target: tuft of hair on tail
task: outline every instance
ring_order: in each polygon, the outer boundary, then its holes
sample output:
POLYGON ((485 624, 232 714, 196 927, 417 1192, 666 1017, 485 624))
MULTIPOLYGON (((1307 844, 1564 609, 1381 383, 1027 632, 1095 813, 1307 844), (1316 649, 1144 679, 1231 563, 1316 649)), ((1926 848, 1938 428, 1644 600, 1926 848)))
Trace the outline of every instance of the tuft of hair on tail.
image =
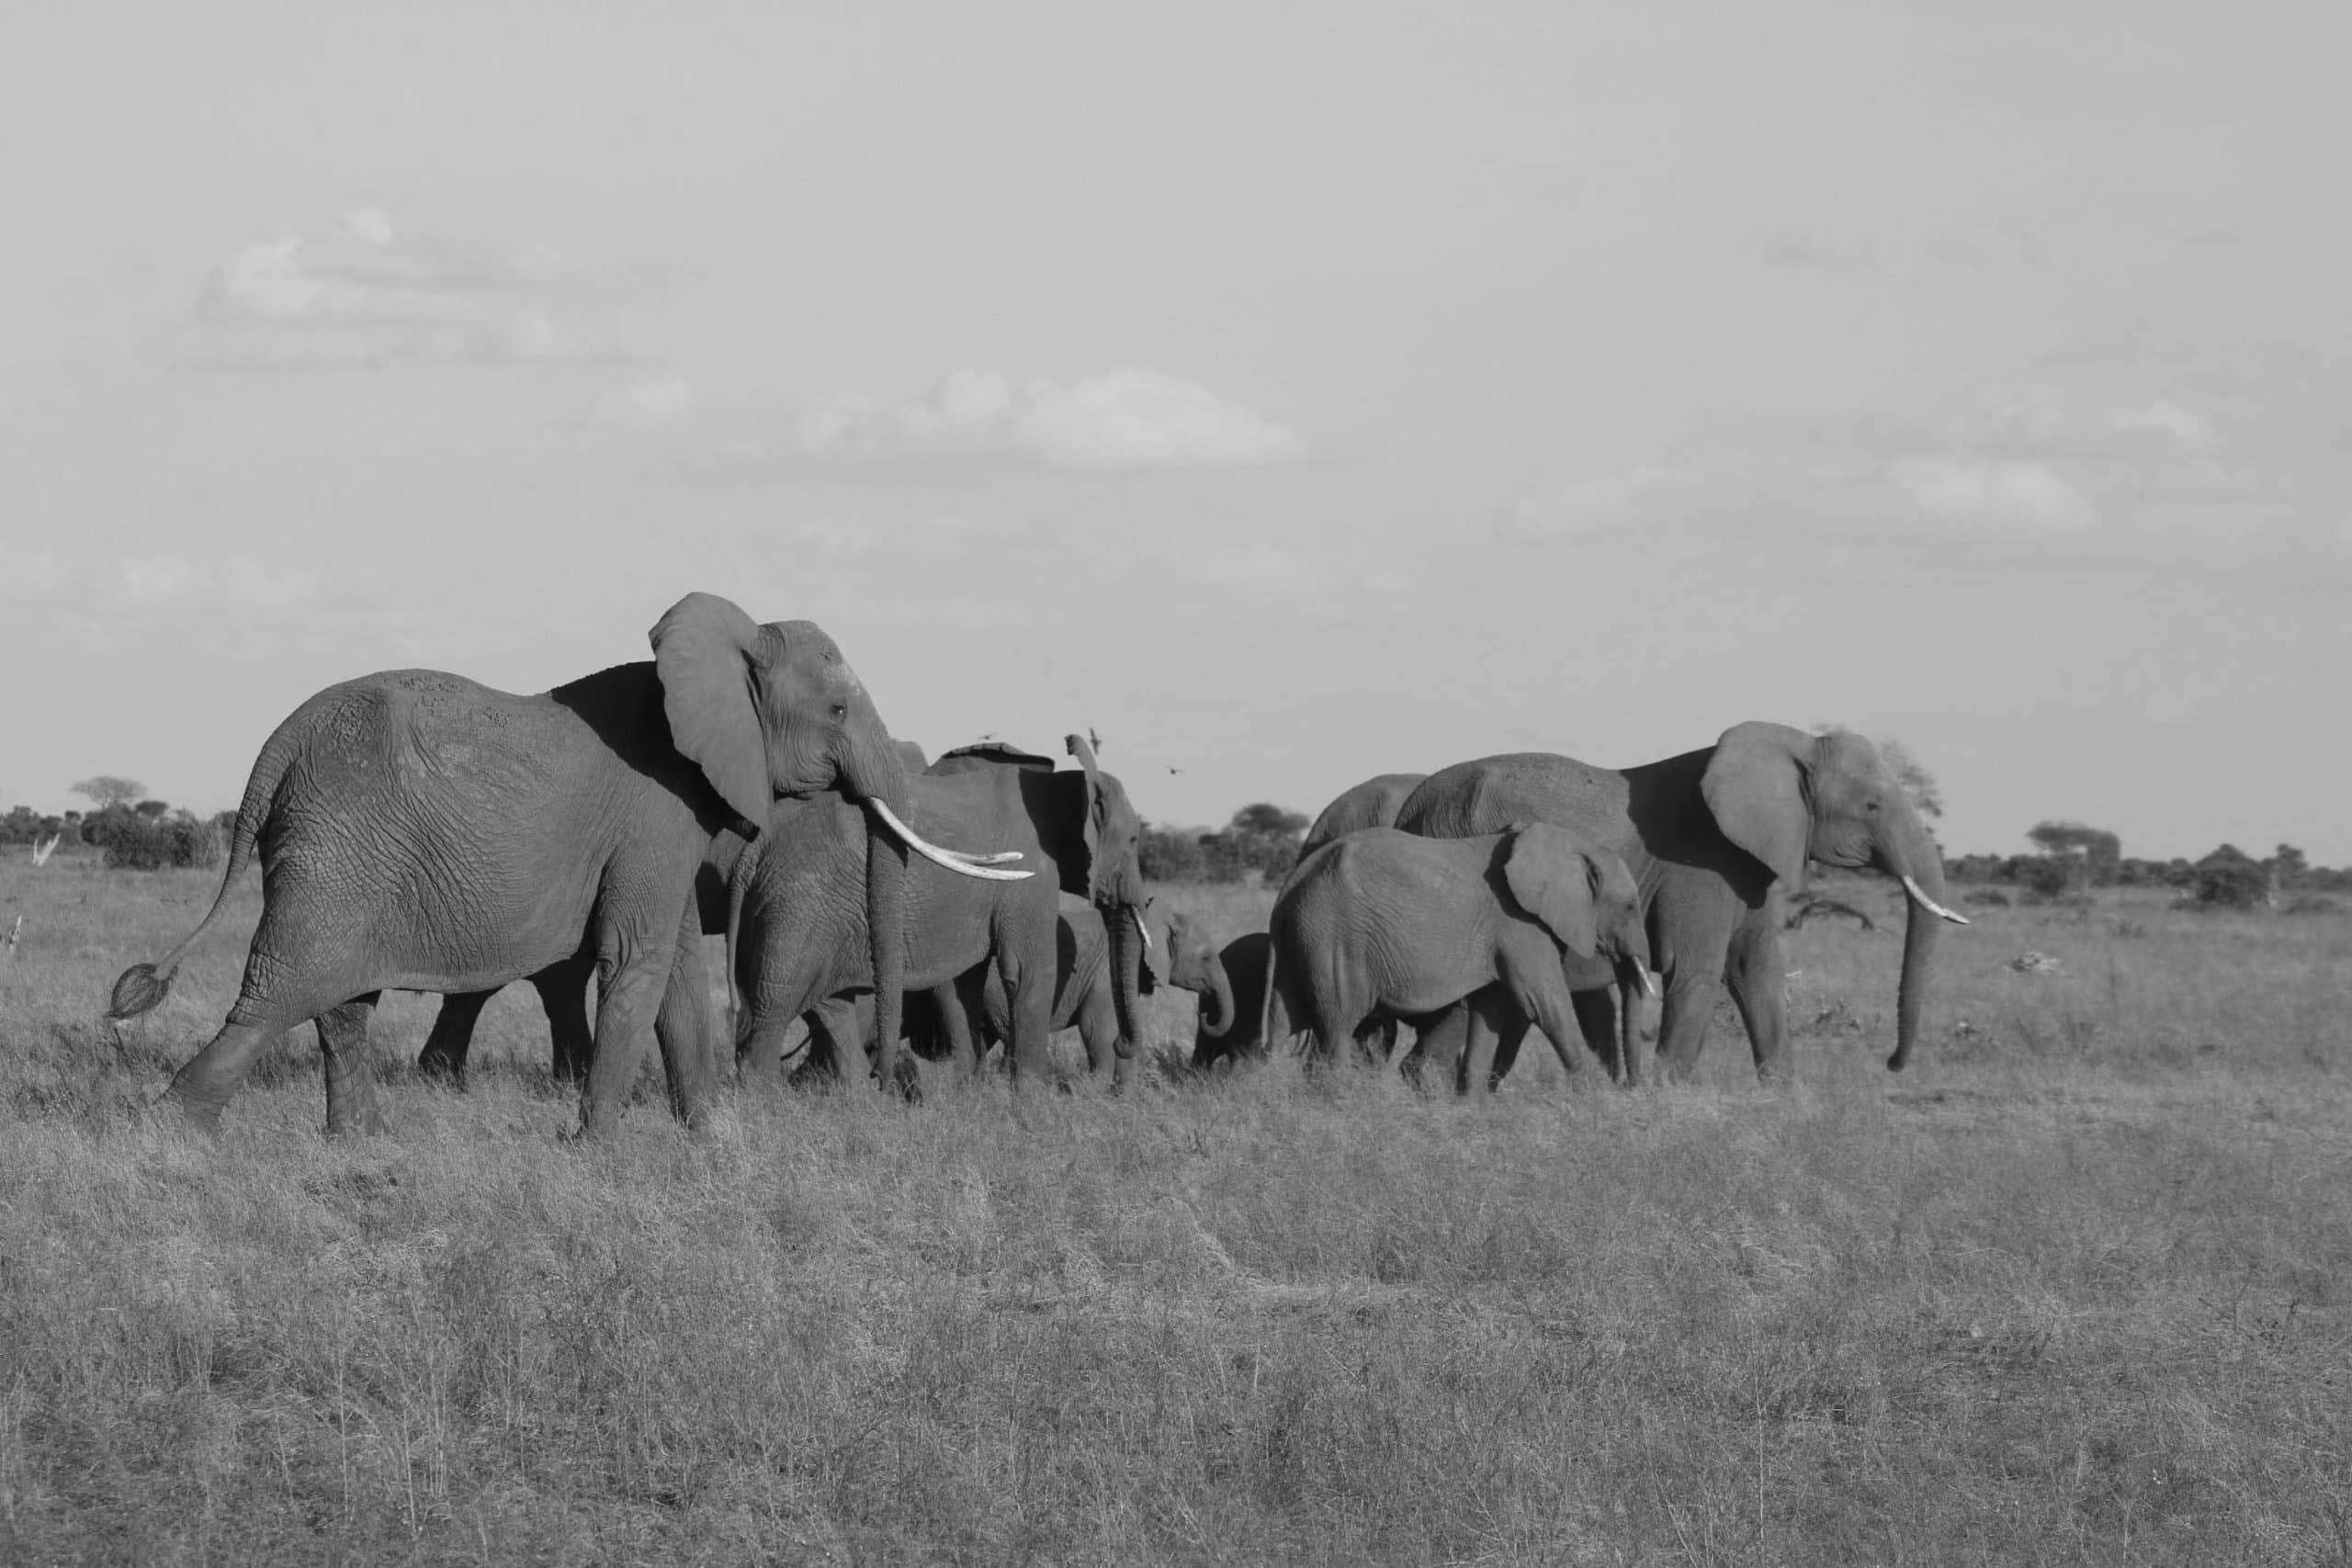
POLYGON ((109 1021, 119 1021, 147 1012, 162 1002, 169 991, 173 976, 169 973, 159 973, 154 964, 140 963, 127 969, 115 982, 105 1018, 109 1021))

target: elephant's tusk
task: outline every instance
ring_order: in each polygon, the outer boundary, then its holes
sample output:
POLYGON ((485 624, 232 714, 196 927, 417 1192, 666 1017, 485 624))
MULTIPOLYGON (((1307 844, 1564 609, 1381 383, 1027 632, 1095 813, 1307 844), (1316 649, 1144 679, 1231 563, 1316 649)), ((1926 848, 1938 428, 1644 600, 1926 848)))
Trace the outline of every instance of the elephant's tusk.
POLYGON ((1907 895, 1924 909, 1950 922, 1964 925, 1971 923, 1966 917, 1939 905, 1928 897, 1912 876, 1905 874, 1899 879, 1907 895))
POLYGON ((980 865, 992 865, 1019 861, 1024 858, 1023 852, 1011 851, 987 854, 964 852, 942 848, 942 853, 968 864, 980 865))
POLYGON ((1641 996, 1645 998, 1655 998, 1657 994, 1657 987, 1645 965, 1636 965, 1635 972, 1637 988, 1641 996))
POLYGON ((1153 939, 1140 911, 1131 911, 1132 917, 1141 937, 1145 951, 1149 953, 1153 946, 1153 939))
POLYGON ((1003 870, 975 864, 955 858, 952 853, 929 843, 909 827, 880 799, 875 797, 866 803, 881 821, 911 850, 946 869, 978 879, 1012 881, 1028 879, 1033 872, 1003 870))

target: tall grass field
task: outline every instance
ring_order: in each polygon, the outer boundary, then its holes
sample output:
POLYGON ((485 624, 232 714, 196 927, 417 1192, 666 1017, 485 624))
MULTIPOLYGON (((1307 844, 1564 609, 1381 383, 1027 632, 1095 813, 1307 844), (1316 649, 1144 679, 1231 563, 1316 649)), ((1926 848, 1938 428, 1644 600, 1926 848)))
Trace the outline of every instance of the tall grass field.
MULTIPOLYGON (((1817 919, 1787 937, 1793 1083, 1759 1089, 1727 1008, 1693 1083, 1628 1092, 1565 1077, 1539 1043, 1490 1100, 1428 1097, 1373 1070, 1187 1075, 1193 998, 1150 997, 1148 1069, 1129 1093, 1026 1093, 932 1077, 919 1106, 858 1094, 738 1089, 707 1134, 673 1123, 652 1080, 609 1144, 570 1144, 577 1105, 549 1084, 545 1028, 527 987, 492 1003, 462 1095, 410 1069, 436 998, 388 995, 373 1040, 395 1132, 327 1142, 317 1048, 305 1029, 268 1057, 210 1138, 152 1109, 229 1006, 260 898, 251 877, 159 1010, 114 1032, 97 1018, 113 976, 183 936, 213 897, 214 872, 111 873, 64 854, 37 869, 19 850, 0 865, 0 936, 23 924, 0 969, 0 1564, 1486 1563, 1566 1564, 2352 1564, 2352 916, 2197 914, 2126 894, 2084 908, 1971 908, 1974 926, 1950 929, 1917 1064, 1889 1075, 1898 937, 1817 919)), ((1170 887, 1160 897, 1238 932, 1262 923, 1270 894, 1170 887)), ((1839 890, 1899 931, 1894 894, 1872 881, 1839 890)))

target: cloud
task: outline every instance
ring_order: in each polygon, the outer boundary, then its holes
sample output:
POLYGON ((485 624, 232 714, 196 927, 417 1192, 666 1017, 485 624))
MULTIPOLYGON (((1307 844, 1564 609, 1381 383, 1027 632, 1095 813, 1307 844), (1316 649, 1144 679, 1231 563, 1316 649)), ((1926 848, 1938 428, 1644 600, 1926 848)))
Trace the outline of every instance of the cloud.
POLYGON ((1294 431, 1186 379, 1132 367, 1062 381, 1035 380, 1017 385, 999 374, 967 370, 947 375, 919 397, 883 401, 837 397, 800 401, 772 429, 718 450, 705 467, 731 478, 868 477, 889 479, 955 478, 1005 471, 1121 474, 1180 468, 1257 466, 1303 457, 1306 445, 1294 431))
POLYGON ((135 602, 147 603, 175 598, 187 590, 193 581, 194 572, 187 562, 175 555, 120 558, 116 564, 118 584, 121 594, 135 602))
POLYGON ((2043 463, 2026 461, 1976 461, 1943 457, 1920 457, 1899 459, 1889 467, 1888 477, 1918 507, 1934 516, 1963 524, 2023 525, 2078 532, 2095 525, 2098 516, 2096 506, 2075 488, 2043 463))
POLYGON ((671 374, 647 378, 607 391, 594 404, 593 415, 602 423, 652 428, 675 423, 693 412, 699 400, 693 387, 682 377, 671 374))
POLYGON ((549 310, 561 271, 544 251, 406 227, 381 207, 362 204, 319 228, 284 231, 244 246, 209 271, 195 299, 195 334, 183 363, 206 368, 379 368, 411 360, 513 366, 625 358, 613 344, 559 321, 549 310))
POLYGON ((1510 502, 1504 522, 1505 531, 1526 537, 1599 534, 1634 526, 1672 510, 1675 499, 1690 500, 1691 491, 1706 483, 1702 475, 1679 467, 1647 465, 1618 477, 1571 480, 1535 491, 1510 502))

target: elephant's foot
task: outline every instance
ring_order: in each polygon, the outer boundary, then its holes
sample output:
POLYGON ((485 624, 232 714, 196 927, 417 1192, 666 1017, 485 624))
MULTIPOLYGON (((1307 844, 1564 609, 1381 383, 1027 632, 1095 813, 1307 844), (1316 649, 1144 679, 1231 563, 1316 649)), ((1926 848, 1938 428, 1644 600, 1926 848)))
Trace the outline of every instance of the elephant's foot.
POLYGON ((228 1101, 228 1096, 216 1098, 189 1092, 175 1084, 165 1090, 163 1103, 175 1112, 180 1122, 189 1128, 217 1136, 220 1133, 221 1117, 228 1101))

